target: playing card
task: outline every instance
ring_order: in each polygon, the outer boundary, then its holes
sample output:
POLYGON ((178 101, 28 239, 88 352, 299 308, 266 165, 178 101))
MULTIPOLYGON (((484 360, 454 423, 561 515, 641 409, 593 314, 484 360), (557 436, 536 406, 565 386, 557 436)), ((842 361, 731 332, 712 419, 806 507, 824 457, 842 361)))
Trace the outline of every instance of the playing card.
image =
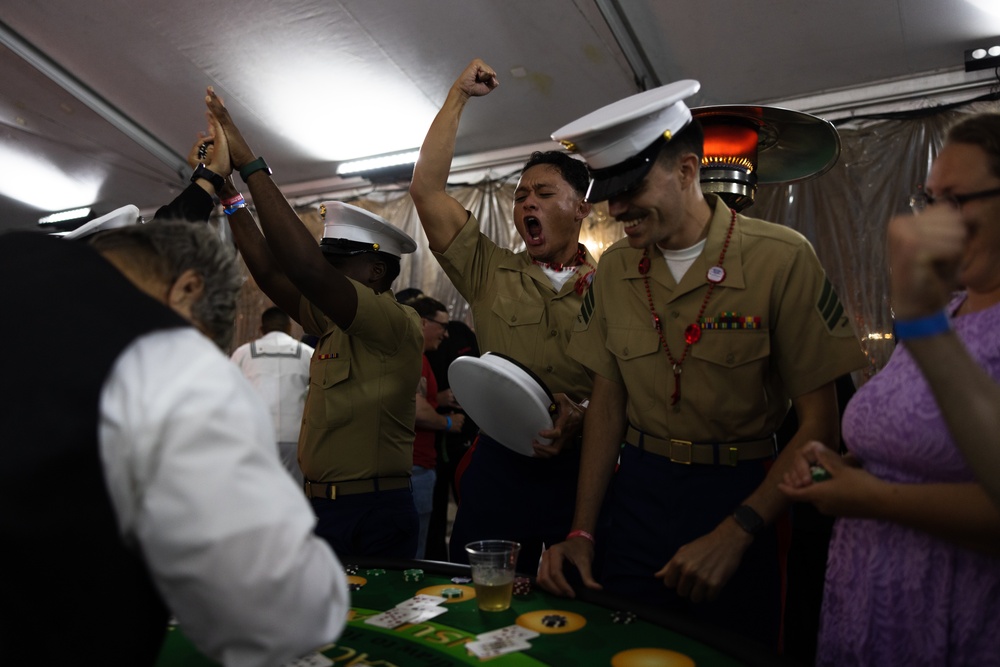
POLYGON ((419 611, 415 609, 401 609, 397 607, 375 615, 365 620, 366 623, 385 628, 395 628, 406 623, 412 622, 419 614, 419 611))
POLYGON ((509 653, 529 649, 532 645, 526 640, 500 637, 487 640, 479 640, 472 642, 466 644, 466 648, 481 659, 486 659, 495 657, 509 653))
POLYGON ((446 597, 421 594, 397 604, 395 608, 406 609, 416 609, 421 610, 437 607, 445 602, 446 597))
POLYGON ((449 610, 445 607, 435 606, 423 609, 419 611, 417 616, 410 621, 410 623, 421 623, 436 617, 449 610))
POLYGON ((488 640, 500 638, 510 639, 529 640, 539 636, 539 633, 519 625, 511 625, 484 633, 477 635, 477 640, 488 640))

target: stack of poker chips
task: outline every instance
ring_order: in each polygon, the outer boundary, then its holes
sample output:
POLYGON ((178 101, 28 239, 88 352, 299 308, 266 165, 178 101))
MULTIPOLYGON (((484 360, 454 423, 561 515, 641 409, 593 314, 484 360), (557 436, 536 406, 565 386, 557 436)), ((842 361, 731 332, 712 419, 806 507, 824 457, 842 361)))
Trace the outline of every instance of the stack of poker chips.
POLYGON ((455 599, 462 598, 464 594, 463 590, 459 588, 445 588, 440 591, 439 595, 447 599, 455 599))
POLYGON ((409 582, 418 582, 423 580, 424 576, 424 571, 421 569, 412 568, 414 569, 408 569, 403 572, 404 581, 409 582))
POLYGON ((520 596, 528 595, 531 591, 532 586, 531 583, 531 579, 527 577, 515 577, 513 585, 513 595, 520 596))

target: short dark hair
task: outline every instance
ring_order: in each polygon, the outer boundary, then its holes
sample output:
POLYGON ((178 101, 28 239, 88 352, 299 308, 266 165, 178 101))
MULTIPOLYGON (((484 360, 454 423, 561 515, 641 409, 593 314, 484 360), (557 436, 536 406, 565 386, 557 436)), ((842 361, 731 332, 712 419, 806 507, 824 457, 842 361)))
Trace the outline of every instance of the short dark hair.
POLYGON ((970 116, 958 122, 949 129, 946 136, 946 142, 970 144, 980 147, 987 154, 989 167, 992 174, 1000 179, 1000 114, 992 113, 984 113, 970 116))
POLYGON ((562 177, 581 197, 586 195, 589 185, 589 174, 586 164, 580 160, 576 159, 565 153, 558 151, 534 151, 523 166, 521 173, 534 166, 541 165, 551 165, 557 169, 562 177))
POLYGON ((432 318, 438 312, 448 312, 447 307, 441 302, 431 297, 425 296, 420 296, 404 303, 413 308, 423 318, 432 318))
POLYGON ((422 290, 416 287, 411 287, 398 291, 395 296, 398 302, 405 303, 409 301, 423 296, 422 290))
POLYGON ((693 118, 690 123, 663 145, 657 157, 661 165, 671 165, 681 156, 691 152, 697 156, 700 164, 704 154, 704 131, 701 124, 697 119, 693 118))
POLYGON ((261 318, 261 328, 263 332, 286 331, 291 327, 291 317, 281 309, 277 307, 271 307, 262 312, 261 318))

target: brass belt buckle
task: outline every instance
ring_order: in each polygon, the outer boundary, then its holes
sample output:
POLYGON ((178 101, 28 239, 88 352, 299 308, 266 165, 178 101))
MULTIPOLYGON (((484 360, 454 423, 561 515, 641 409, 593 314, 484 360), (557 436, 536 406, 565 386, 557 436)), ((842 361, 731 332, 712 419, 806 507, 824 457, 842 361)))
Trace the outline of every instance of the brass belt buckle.
POLYGON ((724 463, 730 466, 737 466, 739 462, 739 451, 737 446, 731 446, 727 448, 727 452, 728 456, 726 461, 724 463))
POLYGON ((669 440, 670 447, 669 458, 673 462, 689 465, 692 463, 692 442, 674 439, 669 440))

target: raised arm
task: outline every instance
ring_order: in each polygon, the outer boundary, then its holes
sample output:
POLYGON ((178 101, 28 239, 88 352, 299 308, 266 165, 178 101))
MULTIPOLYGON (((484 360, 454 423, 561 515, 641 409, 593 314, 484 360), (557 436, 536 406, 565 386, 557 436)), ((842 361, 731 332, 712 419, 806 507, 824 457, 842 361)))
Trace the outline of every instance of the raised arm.
MULTIPOLYGON (((346 329, 354 320, 357 310, 357 293, 353 284, 343 273, 327 262, 313 237, 295 213, 271 178, 268 169, 260 169, 247 176, 246 180, 256 208, 267 247, 283 273, 302 295, 320 309, 341 328, 346 329)), ((254 161, 255 155, 243 137, 220 98, 209 87, 205 101, 209 110, 219 123, 227 140, 233 166, 236 170, 254 161)), ((297 307, 290 312, 299 312, 297 307)))
POLYGON ((468 213, 459 202, 447 194, 445 190, 455 149, 455 143, 461 116, 467 101, 472 97, 486 95, 499 85, 495 71, 482 61, 477 58, 469 64, 452 86, 441 109, 435 118, 423 142, 413 175, 409 191, 428 239, 430 249, 437 252, 445 252, 468 219, 468 213))
MULTIPOLYGON (((241 207, 226 215, 237 247, 257 285, 276 305, 298 321, 301 296, 299 291, 284 274, 269 249, 248 207, 241 207)), ((209 113, 209 130, 207 134, 199 133, 199 140, 192 149, 189 160, 195 159, 201 146, 205 145, 204 156, 207 168, 224 178, 224 185, 216 192, 214 186, 201 179, 195 180, 196 191, 215 192, 224 203, 240 195, 231 176, 232 169, 226 137, 217 120, 209 113)))
MULTIPOLYGON (((955 442, 979 481, 996 505, 1000 506, 1000 385, 977 364, 954 332, 948 331, 937 335, 909 339, 903 342, 925 376, 955 442)), ((896 318, 903 320, 924 318, 939 312, 945 307, 954 285, 955 265, 962 252, 967 233, 960 214, 949 207, 935 206, 918 216, 901 216, 889 221, 888 236, 891 266, 892 304, 896 318)))

